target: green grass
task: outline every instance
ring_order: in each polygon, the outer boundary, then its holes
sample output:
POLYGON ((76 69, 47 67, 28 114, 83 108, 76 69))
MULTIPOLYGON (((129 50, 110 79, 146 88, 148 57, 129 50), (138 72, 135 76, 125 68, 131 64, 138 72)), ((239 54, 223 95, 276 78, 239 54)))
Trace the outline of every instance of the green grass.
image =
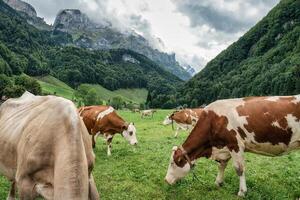
POLYGON ((42 88, 42 92, 48 94, 52 94, 56 93, 56 95, 61 96, 68 99, 72 100, 72 99, 74 95, 74 89, 73 89, 63 82, 59 80, 54 77, 50 76, 46 76, 42 77, 33 77, 37 79, 42 88))
POLYGON ((116 96, 120 96, 126 101, 130 101, 136 103, 145 103, 146 101, 147 96, 148 92, 146 89, 121 89, 114 91, 112 91, 108 90, 100 85, 90 84, 82 84, 86 87, 95 89, 102 100, 107 101, 110 99, 111 99, 116 96))
MULTIPOLYGON (((204 199, 202 200, 219 199, 239 199, 237 195, 239 184, 238 178, 230 162, 225 173, 225 182, 223 188, 217 188, 214 183, 217 172, 217 163, 207 159, 200 159, 195 169, 195 173, 199 180, 194 180, 191 173, 177 184, 172 186, 166 185, 164 178, 168 167, 171 150, 173 145, 181 145, 187 136, 187 132, 180 132, 179 137, 174 139, 171 126, 161 126, 162 119, 171 111, 164 110, 160 110, 154 115, 154 119, 141 119, 139 114, 126 111, 119 112, 123 117, 129 121, 134 121, 137 128, 137 134, 139 142, 138 147, 130 146, 119 134, 114 138, 111 157, 106 157, 106 146, 102 138, 98 138, 97 145, 95 150, 96 158, 96 163, 93 172, 97 186, 102 200, 132 200, 137 199, 150 200, 154 199, 171 200, 204 199)), ((272 200, 295 199, 295 197, 300 195, 300 152, 295 152, 285 156, 272 158, 253 154, 246 154, 246 176, 248 192, 245 198, 250 200, 268 199, 272 200)), ((2 177, 0 177, 0 199, 5 199, 8 188, 8 182, 2 177)))
MULTIPOLYGON (((125 101, 129 102, 133 102, 138 104, 147 102, 146 101, 147 96, 149 92, 145 89, 121 89, 114 91, 112 91, 108 90, 100 85, 86 84, 82 84, 86 87, 95 89, 102 100, 107 101, 112 98, 116 96, 121 96, 125 101)), ((75 90, 63 82, 59 80, 52 76, 48 75, 48 76, 39 77, 35 77, 33 78, 37 79, 40 84, 42 88, 42 92, 48 94, 52 94, 57 93, 55 94, 71 100, 73 99, 75 90)))

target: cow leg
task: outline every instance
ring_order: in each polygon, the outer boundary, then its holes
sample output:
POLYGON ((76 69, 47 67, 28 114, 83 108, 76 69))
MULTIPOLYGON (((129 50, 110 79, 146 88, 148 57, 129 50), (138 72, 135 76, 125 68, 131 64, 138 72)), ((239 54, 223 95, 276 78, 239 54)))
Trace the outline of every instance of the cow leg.
POLYGON ((112 145, 111 145, 113 137, 112 135, 108 135, 106 139, 107 145, 107 155, 110 156, 111 156, 111 151, 112 145))
POLYGON ((25 177, 17 181, 17 186, 19 194, 19 196, 20 200, 31 200, 35 199, 38 195, 35 190, 35 185, 31 178, 27 177, 25 179, 25 177))
POLYGON ((243 152, 240 150, 236 153, 234 150, 231 154, 233 161, 233 165, 239 178, 240 183, 239 188, 238 196, 243 197, 244 197, 246 192, 247 192, 246 182, 245 175, 245 165, 243 152))
POLYGON ((218 174, 216 178, 215 183, 218 187, 222 186, 222 185, 224 181, 224 173, 226 166, 227 168, 228 160, 225 161, 221 161, 218 166, 219 172, 218 170, 218 174))
POLYGON ((96 145, 95 136, 96 135, 92 134, 92 146, 94 149, 96 145))
POLYGON ((53 200, 54 196, 54 190, 52 185, 48 184, 37 184, 35 187, 36 192, 42 196, 44 198, 48 200, 53 200))
POLYGON ((178 126, 177 125, 174 137, 177 138, 179 130, 180 130, 180 127, 178 126))
POLYGON ((16 184, 14 180, 11 184, 11 187, 8 195, 7 200, 15 200, 16 198, 16 184))

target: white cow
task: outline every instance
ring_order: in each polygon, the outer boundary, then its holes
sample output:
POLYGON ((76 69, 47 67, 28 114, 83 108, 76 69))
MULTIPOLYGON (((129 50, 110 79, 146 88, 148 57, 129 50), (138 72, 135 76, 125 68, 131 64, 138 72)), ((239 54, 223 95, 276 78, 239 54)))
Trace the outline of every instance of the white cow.
POLYGON ((46 199, 65 200, 84 200, 89 199, 93 200, 100 199, 91 173, 95 159, 90 138, 85 126, 79 116, 75 107, 71 101, 59 97, 49 96, 35 96, 27 92, 19 98, 8 100, 0 106, 0 172, 11 181, 11 188, 7 199, 11 200, 16 198, 15 194, 17 189, 21 200, 29 200, 34 199, 40 196, 46 199))

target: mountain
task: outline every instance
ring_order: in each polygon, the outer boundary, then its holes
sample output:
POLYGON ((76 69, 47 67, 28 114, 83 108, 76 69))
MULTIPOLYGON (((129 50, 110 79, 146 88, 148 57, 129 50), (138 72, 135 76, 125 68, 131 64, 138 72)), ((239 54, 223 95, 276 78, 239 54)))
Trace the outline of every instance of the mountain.
POLYGON ((279 4, 270 11, 266 17, 265 17, 236 42, 223 51, 214 59, 209 62, 204 69, 185 84, 178 92, 176 96, 177 100, 180 104, 187 104, 194 107, 201 105, 204 103, 209 103, 217 99, 231 98, 247 96, 276 95, 288 95, 300 93, 300 0, 281 0, 279 4))
POLYGON ((28 23, 33 25, 40 29, 45 30, 51 30, 51 26, 50 26, 45 22, 43 18, 38 17, 35 9, 34 8, 34 7, 27 3, 19 0, 2 0, 11 7, 16 10, 26 19, 28 23))
MULTIPOLYGON (((54 36, 52 31, 40 30, 28 23, 27 19, 21 14, 17 12, 0 0, 0 82, 5 79, 6 83, 7 78, 14 79, 13 75, 19 75, 24 73, 31 76, 40 76, 51 75, 66 83, 75 89, 81 84, 86 83, 95 84, 99 84, 108 89, 113 90, 124 88, 145 88, 149 91, 148 100, 148 104, 152 106, 158 107, 162 106, 167 107, 165 99, 168 94, 175 92, 175 90, 182 82, 179 78, 162 68, 157 64, 145 56, 130 50, 121 49, 99 50, 93 50, 69 46, 61 45, 61 41, 67 43, 70 38, 69 34, 57 31, 54 36)), ((0 96, 8 89, 0 86, 0 96)), ((22 85, 24 81, 16 81, 22 85)))
POLYGON ((146 56, 159 64, 167 70, 184 80, 191 78, 191 74, 182 67, 179 64, 176 60, 175 54, 168 54, 160 51, 152 47, 146 39, 132 31, 123 33, 116 29, 112 27, 110 23, 104 20, 101 24, 92 22, 88 17, 88 16, 77 9, 66 9, 59 12, 55 20, 53 29, 69 33, 73 36, 74 44, 80 47, 95 49, 97 50, 102 49, 119 49, 117 48, 129 49, 137 52, 146 56))
POLYGON ((123 33, 112 27, 111 23, 107 21, 103 21, 99 23, 92 22, 87 15, 76 9, 65 9, 60 11, 57 15, 53 26, 47 25, 43 18, 38 17, 34 8, 29 4, 20 0, 5 0, 3 1, 16 10, 25 18, 26 18, 28 23, 31 24, 37 28, 43 30, 53 30, 55 35, 56 31, 70 33, 73 39, 71 43, 79 47, 87 48, 91 48, 95 50, 104 49, 117 49, 121 48, 128 49, 135 51, 146 56, 160 65, 165 69, 183 80, 187 80, 191 78, 193 74, 188 71, 177 62, 174 53, 170 54, 162 52, 157 49, 152 47, 150 43, 143 37, 133 31, 123 33))

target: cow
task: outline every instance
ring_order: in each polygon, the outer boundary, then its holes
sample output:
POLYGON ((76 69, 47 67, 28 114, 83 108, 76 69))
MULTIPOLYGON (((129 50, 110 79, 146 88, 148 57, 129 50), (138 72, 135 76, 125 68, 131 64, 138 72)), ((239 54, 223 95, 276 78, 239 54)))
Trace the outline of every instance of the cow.
POLYGON ((100 134, 104 136, 107 144, 107 155, 110 156, 111 152, 112 145, 111 145, 113 138, 116 133, 120 133, 131 145, 137 145, 138 142, 136 136, 136 129, 134 123, 130 123, 126 122, 115 112, 114 108, 110 106, 106 106, 102 105, 103 106, 93 106, 81 107, 78 111, 84 122, 89 132, 92 137, 92 144, 94 148, 96 144, 96 139, 100 134))
POLYGON ((134 109, 132 109, 132 113, 140 113, 140 109, 136 108, 134 109))
POLYGON ((95 159, 88 133, 72 102, 61 97, 49 96, 35 96, 26 91, 20 98, 13 99, 9 99, 0 106, 0 171, 11 183, 11 187, 7 199, 12 200, 16 198, 17 191, 21 200, 30 200, 39 197, 46 199, 69 200, 99 199, 99 195, 93 179, 92 171, 95 159))
POLYGON ((143 118, 147 116, 151 116, 151 118, 153 118, 153 114, 157 111, 153 109, 148 109, 150 110, 142 110, 141 113, 141 118, 143 118))
POLYGON ((233 161, 233 164, 240 181, 238 196, 244 196, 247 190, 245 175, 245 165, 244 152, 249 152, 269 156, 279 156, 300 148, 300 94, 293 96, 250 97, 237 99, 219 100, 212 103, 204 108, 195 127, 182 145, 178 147, 173 147, 173 151, 171 155, 171 159, 165 180, 170 184, 174 184, 179 179, 183 178, 193 167, 197 159, 204 157, 212 159, 219 162, 219 171, 215 181, 216 185, 221 186, 224 179, 224 171, 231 157, 233 161))
POLYGON ((175 111, 171 114, 166 116, 166 117, 163 122, 163 125, 167 125, 172 124, 172 128, 173 126, 174 121, 176 125, 176 129, 174 137, 177 137, 180 129, 183 130, 190 130, 195 125, 198 120, 198 118, 203 110, 203 108, 198 108, 196 109, 184 109, 179 111, 175 111))

